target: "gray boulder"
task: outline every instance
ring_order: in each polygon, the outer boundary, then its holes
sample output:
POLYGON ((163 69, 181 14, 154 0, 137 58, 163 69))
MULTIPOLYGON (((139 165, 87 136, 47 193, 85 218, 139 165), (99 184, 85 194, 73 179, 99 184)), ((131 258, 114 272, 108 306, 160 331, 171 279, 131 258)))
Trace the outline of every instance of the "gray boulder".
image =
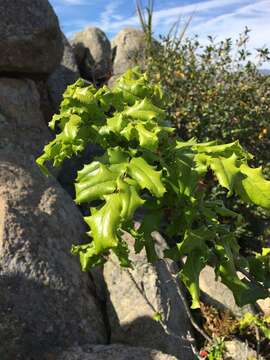
POLYGON ((40 97, 36 85, 32 80, 9 78, 0 78, 0 150, 3 149, 10 152, 26 153, 33 158, 40 154, 44 145, 52 138, 40 108, 40 97))
POLYGON ((83 238, 85 231, 81 215, 70 198, 52 177, 46 178, 40 171, 34 161, 51 137, 40 109, 40 96, 33 80, 8 78, 0 78, 0 85, 0 286, 1 290, 0 303, 0 358, 4 360, 19 358, 23 359, 39 358, 38 354, 55 346, 68 346, 87 343, 107 343, 107 334, 100 305, 95 294, 95 288, 89 277, 81 273, 77 259, 73 258, 70 253, 71 243, 77 243, 83 238))
POLYGON ((111 58, 111 45, 108 39, 103 31, 98 28, 94 27, 88 27, 82 31, 75 34, 71 41, 74 51, 75 55, 82 77, 90 80, 94 82, 101 82, 106 80, 110 77, 112 69, 111 58))
POLYGON ((22 359, 37 359, 53 347, 66 347, 89 343, 96 344, 107 344, 107 333, 103 320, 103 313, 95 294, 95 287, 89 277, 81 272, 78 260, 71 255, 70 250, 72 243, 78 243, 84 238, 85 230, 81 215, 66 192, 61 188, 53 177, 47 178, 42 174, 35 164, 27 155, 0 150, 0 286, 1 290, 0 303, 0 358, 4 360, 15 359, 19 353, 22 359))
POLYGON ((107 86, 111 89, 113 89, 114 85, 115 85, 117 80, 119 79, 120 75, 113 75, 108 81, 107 86))
POLYGON ((162 353, 158 351, 145 348, 137 347, 128 347, 120 345, 109 345, 105 346, 99 345, 101 346, 86 346, 73 348, 68 350, 64 351, 57 355, 52 354, 48 354, 45 360, 115 360, 178 360, 173 356, 162 353))
POLYGON ((112 41, 113 67, 113 75, 118 76, 122 74, 128 70, 128 69, 137 65, 144 67, 144 60, 146 45, 145 37, 143 31, 136 29, 130 28, 126 28, 121 31, 116 35, 112 41))
POLYGON ((230 341, 225 341, 226 353, 224 359, 227 360, 251 360, 255 359, 259 360, 263 360, 264 358, 260 356, 258 358, 256 352, 257 351, 255 351, 249 347, 246 343, 241 342, 238 340, 232 340, 230 341))
POLYGON ((45 75, 52 73, 61 61, 63 49, 62 39, 58 21, 53 9, 47 0, 0 0, 0 7, 1 20, 0 25, 0 73, 17 73, 45 75))
MULTIPOLYGON (((185 311, 184 306, 177 292, 177 289, 172 279, 171 273, 176 270, 175 266, 170 262, 168 267, 163 261, 158 261, 154 266, 148 263, 145 252, 136 255, 132 249, 134 241, 130 235, 126 235, 124 239, 128 242, 131 252, 131 259, 135 265, 133 270, 128 270, 121 268, 113 258, 105 264, 103 274, 108 295, 107 302, 107 310, 111 331, 111 342, 153 348, 186 360, 193 359, 194 355, 190 347, 190 343, 186 339, 191 332, 190 323, 185 311), (172 334, 167 335, 161 325, 152 318, 155 314, 155 310, 160 313, 172 334), (138 289, 138 287, 144 289, 144 297, 138 289), (180 337, 175 337, 175 334, 180 337)), ((164 241, 160 236, 156 241, 160 250, 165 247, 164 241)))
POLYGON ((267 316, 270 316, 270 297, 268 297, 268 298, 260 300, 257 301, 258 304, 263 313, 267 316))
POLYGON ((235 302, 233 294, 231 290, 226 286, 218 279, 216 277, 214 269, 210 266, 206 266, 202 271, 200 275, 199 282, 200 288, 203 292, 203 300, 207 303, 216 307, 221 310, 229 310, 235 317, 239 318, 243 316, 245 312, 254 312, 251 306, 247 305, 241 308, 235 302))
POLYGON ((72 48, 65 36, 63 35, 64 50, 62 59, 61 63, 57 68, 50 76, 48 80, 48 86, 49 96, 53 105, 55 113, 57 112, 60 104, 62 100, 62 96, 67 86, 74 83, 79 77, 79 72, 78 68, 72 48))

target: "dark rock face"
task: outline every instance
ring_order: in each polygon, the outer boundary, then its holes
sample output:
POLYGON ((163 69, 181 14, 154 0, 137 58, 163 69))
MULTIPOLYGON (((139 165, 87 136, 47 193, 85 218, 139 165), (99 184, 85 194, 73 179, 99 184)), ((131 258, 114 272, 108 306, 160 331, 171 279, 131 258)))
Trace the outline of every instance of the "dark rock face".
POLYGON ((61 60, 63 51, 62 37, 57 18, 51 6, 47 0, 0 0, 0 7, 1 20, 0 25, 0 73, 19 73, 35 75, 43 75, 50 74, 57 67, 61 60))
POLYGON ((68 350, 61 352, 58 354, 48 354, 45 360, 178 360, 175 357, 158 351, 140 347, 131 347, 120 345, 113 345, 103 346, 88 346, 72 348, 68 350))
POLYGON ((74 51, 75 55, 82 77, 83 77, 96 83, 102 83, 110 77, 112 69, 111 58, 111 45, 108 39, 103 31, 95 27, 88 27, 82 31, 75 34, 71 41, 74 51))
POLYGON ((22 359, 27 359, 27 356, 43 353, 56 346, 69 346, 88 343, 97 344, 107 343, 107 334, 103 320, 102 312, 95 295, 95 288, 86 274, 82 274, 77 260, 70 253, 71 244, 80 242, 85 233, 81 215, 69 197, 53 178, 46 178, 28 156, 0 151, 0 286, 1 290, 0 305, 0 339, 0 358, 4 360, 15 359, 17 354, 23 355, 22 359))
POLYGON ((62 100, 62 96, 67 86, 74 83, 79 77, 79 72, 75 57, 71 46, 65 36, 63 35, 64 50, 62 59, 61 63, 57 68, 50 76, 48 80, 48 84, 49 96, 53 105, 54 111, 58 113, 59 106, 62 100))

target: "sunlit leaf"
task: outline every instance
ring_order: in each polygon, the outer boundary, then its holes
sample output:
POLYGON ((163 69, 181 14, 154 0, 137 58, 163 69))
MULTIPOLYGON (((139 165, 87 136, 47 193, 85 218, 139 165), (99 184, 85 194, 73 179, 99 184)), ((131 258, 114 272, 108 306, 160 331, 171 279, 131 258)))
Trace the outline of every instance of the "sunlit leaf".
POLYGON ((143 158, 133 158, 130 163, 128 170, 131 177, 136 180, 142 189, 144 188, 148 189, 151 193, 157 197, 162 197, 166 190, 161 180, 161 171, 156 171, 153 166, 149 165, 143 158))
POLYGON ((207 253, 202 252, 201 250, 197 249, 190 253, 183 268, 180 272, 180 277, 183 282, 189 291, 191 295, 192 299, 192 303, 191 308, 194 309, 200 308, 200 298, 199 279, 199 275, 202 269, 205 267, 207 259, 207 253))

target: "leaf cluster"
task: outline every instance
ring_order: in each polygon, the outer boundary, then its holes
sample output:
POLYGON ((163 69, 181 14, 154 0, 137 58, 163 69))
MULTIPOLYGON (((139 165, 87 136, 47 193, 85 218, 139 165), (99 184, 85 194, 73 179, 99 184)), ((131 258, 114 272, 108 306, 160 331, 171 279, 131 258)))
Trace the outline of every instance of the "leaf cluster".
POLYGON ((270 318, 269 316, 259 317, 255 315, 248 312, 239 320, 239 327, 242 331, 250 327, 258 327, 261 331, 265 337, 266 339, 270 340, 270 326, 269 328, 270 322, 270 318))
MULTIPOLYGON (((104 263, 111 252, 115 253, 122 266, 132 266, 129 256, 128 245, 122 237, 124 231, 130 232, 135 239, 135 249, 137 253, 145 249, 149 262, 155 262, 158 258, 154 241, 151 235, 153 231, 161 231, 168 239, 175 239, 174 244, 166 250, 164 256, 175 260, 186 259, 179 275, 192 296, 192 308, 198 308, 200 304, 199 274, 206 264, 214 265, 216 273, 234 294, 237 304, 241 306, 267 296, 269 292, 258 282, 265 283, 250 261, 241 256, 234 232, 234 228, 225 219, 233 219, 233 224, 241 222, 241 215, 227 208, 220 199, 211 200, 204 189, 210 172, 220 187, 224 188, 229 196, 235 194, 245 202, 251 203, 270 209, 270 182, 263 177, 262 168, 252 168, 247 164, 253 157, 236 141, 226 144, 221 144, 217 141, 198 143, 194 138, 187 141, 179 139, 174 129, 170 127, 166 110, 166 99, 160 86, 151 84, 146 74, 141 73, 138 69, 132 69, 121 77, 112 90, 104 86, 98 90, 80 80, 67 88, 61 107, 60 114, 54 116, 49 126, 58 132, 54 140, 45 146, 43 154, 37 159, 37 163, 47 173, 45 163, 49 161, 56 166, 62 165, 63 160, 79 153, 90 143, 99 144, 104 150, 104 155, 80 169, 75 183, 76 203, 89 205, 89 215, 84 218, 89 227, 88 235, 91 239, 88 244, 73 246, 72 252, 79 255, 82 268, 86 272, 90 267, 104 263), (238 277, 237 270, 239 264, 250 271, 258 281, 257 285, 238 277), (144 214, 139 228, 134 227, 134 215, 144 207, 144 214)), ((264 262, 258 256, 255 261, 264 262)))

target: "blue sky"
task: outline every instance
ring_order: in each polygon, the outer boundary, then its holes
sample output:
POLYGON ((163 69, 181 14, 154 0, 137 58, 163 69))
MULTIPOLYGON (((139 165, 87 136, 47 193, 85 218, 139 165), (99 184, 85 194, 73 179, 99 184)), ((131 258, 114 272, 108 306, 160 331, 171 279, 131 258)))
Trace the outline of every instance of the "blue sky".
MULTIPOLYGON (((212 35, 219 39, 230 37, 234 38, 247 26, 252 29, 250 45, 253 48, 264 46, 270 47, 270 0, 155 0, 154 29, 156 34, 166 34, 172 25, 179 19, 183 24, 192 13, 194 15, 188 31, 190 35, 193 34, 198 34, 202 41, 208 35, 212 35)), ((119 31, 125 27, 138 27, 139 25, 135 10, 135 0, 50 0, 60 20, 60 24, 67 37, 71 37, 73 33, 81 30, 87 26, 96 26, 101 28, 110 39, 119 31)), ((148 1, 142 1, 144 5, 148 1)))

